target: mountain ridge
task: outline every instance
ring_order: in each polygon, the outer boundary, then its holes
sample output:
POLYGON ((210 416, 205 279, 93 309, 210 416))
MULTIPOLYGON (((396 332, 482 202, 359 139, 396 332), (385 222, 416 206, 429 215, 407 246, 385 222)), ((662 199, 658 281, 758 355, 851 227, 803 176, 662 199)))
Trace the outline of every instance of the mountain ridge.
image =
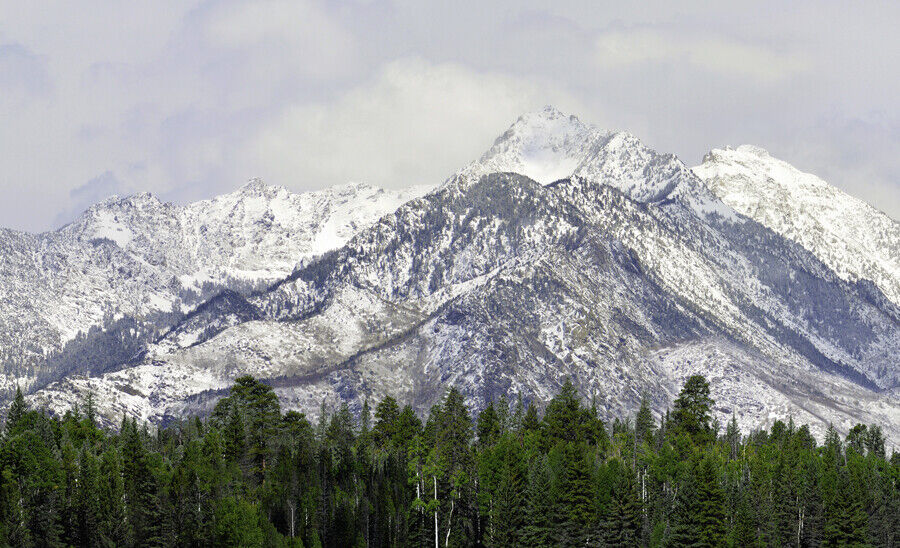
POLYGON ((83 354, 91 338, 113 328, 126 317, 132 319, 117 338, 152 340, 180 317, 223 289, 245 292, 264 287, 290 274, 301 262, 342 244, 351 235, 413 196, 424 193, 424 187, 393 192, 357 182, 303 195, 253 179, 234 192, 183 206, 163 202, 149 192, 123 197, 112 196, 90 207, 74 221, 54 231, 36 234, 13 231, 0 232, 0 251, 6 259, 6 268, 0 270, 0 291, 7 297, 0 301, 0 361, 5 369, 0 389, 12 390, 17 383, 26 386, 58 371, 94 371, 115 365, 113 361, 123 358, 118 349, 114 357, 95 356, 94 363, 66 363, 75 344, 83 354))
POLYGON ((698 372, 711 375, 720 420, 735 412, 746 429, 792 415, 821 433, 829 420, 845 430, 855 421, 886 423, 889 436, 900 437, 898 374, 891 359, 900 349, 897 311, 880 300, 881 290, 841 278, 814 253, 797 242, 734 210, 674 155, 656 153, 628 133, 601 131, 552 109, 519 118, 486 153, 430 193, 410 201, 357 232, 341 246, 303 262, 284 278, 237 298, 221 297, 184 319, 150 346, 140 363, 86 377, 70 376, 33 395, 32 402, 62 411, 93 390, 107 417, 129 414, 160 424, 205 407, 238 374, 249 373, 278 384, 277 392, 286 405, 314 415, 323 401, 360 407, 362 399, 393 395, 425 410, 450 382, 482 405, 502 393, 517 392, 532 400, 545 401, 566 374, 576 380, 581 394, 595 398, 608 416, 636 407, 642 390, 652 391, 656 411, 664 409, 685 377, 698 372), (514 172, 529 170, 542 181, 514 172))
POLYGON ((870 280, 895 304, 900 306, 900 224, 869 204, 845 193, 812 174, 805 173, 772 156, 763 148, 743 144, 735 149, 714 149, 707 154, 701 164, 692 169, 716 195, 735 209, 809 249, 844 279, 849 281, 870 280))

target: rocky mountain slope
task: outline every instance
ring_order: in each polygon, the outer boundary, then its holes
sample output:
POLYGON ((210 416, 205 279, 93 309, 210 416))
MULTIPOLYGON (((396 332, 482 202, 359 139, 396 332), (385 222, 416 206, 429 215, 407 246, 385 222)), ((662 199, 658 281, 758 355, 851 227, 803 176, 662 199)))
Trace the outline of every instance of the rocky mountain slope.
POLYGON ((900 224, 868 204, 841 191, 814 175, 802 172, 783 161, 774 158, 761 148, 745 145, 733 149, 714 149, 705 156, 703 163, 692 169, 722 201, 736 210, 808 249, 845 280, 872 283, 896 305, 900 306, 900 224))
POLYGON ((127 360, 189 311, 226 288, 239 293, 262 288, 290 274, 298 263, 344 244, 351 236, 425 189, 387 191, 358 183, 300 195, 255 179, 236 192, 183 206, 162 202, 150 194, 110 198, 88 209, 80 218, 56 231, 37 234, 0 230, 0 330, 0 390, 36 387, 70 373, 100 373, 127 360))
POLYGON ((76 403, 90 390, 110 420, 126 412, 157 423, 175 420, 187 411, 206 410, 238 374, 249 373, 269 380, 287 405, 315 414, 321 402, 359 404, 389 394, 425 410, 453 383, 479 403, 510 393, 545 402, 568 374, 605 414, 633 411, 643 391, 650 393, 661 412, 687 376, 700 371, 710 377, 721 420, 735 412, 746 429, 789 415, 821 432, 830 420, 845 429, 856 422, 878 422, 900 440, 900 377, 895 358, 900 350, 900 313, 875 286, 845 281, 805 247, 730 208, 674 156, 653 152, 630 134, 602 132, 551 109, 521 117, 480 160, 463 169, 436 191, 409 202, 350 239, 344 246, 307 262, 279 283, 251 294, 223 292, 192 311, 146 350, 138 361, 99 375, 67 378, 33 395, 33 402, 61 410, 76 403))

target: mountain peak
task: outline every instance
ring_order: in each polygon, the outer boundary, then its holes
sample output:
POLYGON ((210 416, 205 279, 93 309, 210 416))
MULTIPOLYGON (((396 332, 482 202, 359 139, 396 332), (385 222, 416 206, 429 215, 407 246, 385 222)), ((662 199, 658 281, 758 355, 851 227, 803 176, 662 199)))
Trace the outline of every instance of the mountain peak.
POLYGON ((742 144, 735 148, 728 146, 721 148, 716 148, 712 149, 704 155, 702 162, 706 163, 710 162, 733 161, 742 157, 748 159, 752 158, 763 160, 777 160, 765 149, 756 145, 746 144, 742 144))
POLYGON ((541 110, 523 114, 502 134, 496 139, 493 145, 480 159, 463 170, 461 174, 476 178, 484 174, 495 172, 514 172, 522 174, 542 184, 546 184, 571 176, 590 150, 592 144, 605 133, 580 121, 577 117, 565 114, 550 105, 541 110))
POLYGON ((542 110, 523 114, 501 135, 481 158, 460 171, 454 181, 472 182, 489 173, 512 172, 524 175, 543 185, 574 176, 618 189, 634 200, 645 202, 653 202, 677 198, 690 208, 705 216, 711 211, 730 218, 731 212, 716 201, 709 191, 691 174, 689 169, 674 155, 657 153, 632 134, 625 131, 606 131, 585 123, 574 116, 565 114, 549 105, 542 110))
POLYGON ((265 193, 270 189, 278 188, 264 182, 262 178, 256 177, 252 177, 237 191, 241 194, 254 194, 265 193))
POLYGON ((900 240, 900 224, 865 202, 849 195, 812 174, 803 172, 787 162, 772 156, 763 148, 743 144, 735 149, 713 149, 693 171, 718 198, 741 213, 810 250, 841 277, 847 281, 868 280, 875 284, 887 298, 896 304, 900 304, 900 256, 897 251, 900 240))
POLYGON ((576 116, 565 114, 554 106, 548 105, 543 108, 544 109, 522 113, 510 129, 521 127, 527 127, 549 123, 559 122, 568 123, 573 125, 584 125, 576 116))
POLYGON ((540 141, 553 141, 585 133, 593 129, 579 120, 576 116, 566 114, 552 106, 548 105, 541 110, 524 113, 500 136, 495 140, 494 147, 508 141, 527 141, 533 143, 540 141))

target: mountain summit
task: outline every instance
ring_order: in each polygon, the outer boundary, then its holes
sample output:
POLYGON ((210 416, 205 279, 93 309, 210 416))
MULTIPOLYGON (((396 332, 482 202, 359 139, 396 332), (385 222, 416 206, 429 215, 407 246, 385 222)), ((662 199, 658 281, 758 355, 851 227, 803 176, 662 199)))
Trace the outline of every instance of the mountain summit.
POLYGON ((473 181, 486 174, 497 172, 512 172, 522 174, 545 186, 560 179, 575 178, 602 182, 625 193, 628 197, 641 202, 659 202, 665 200, 678 200, 700 215, 716 214, 724 218, 732 218, 733 211, 715 198, 678 158, 671 154, 660 154, 648 147, 632 134, 620 131, 605 131, 582 122, 576 116, 566 115, 551 106, 540 111, 524 114, 503 133, 480 159, 461 170, 458 176, 473 181))
POLYGON ((762 148, 743 144, 736 149, 714 149, 705 156, 701 165, 695 167, 694 171, 721 200, 736 210, 808 249, 845 280, 873 284, 896 305, 900 307, 900 224, 868 204, 845 193, 812 174, 805 173, 772 156, 762 148))

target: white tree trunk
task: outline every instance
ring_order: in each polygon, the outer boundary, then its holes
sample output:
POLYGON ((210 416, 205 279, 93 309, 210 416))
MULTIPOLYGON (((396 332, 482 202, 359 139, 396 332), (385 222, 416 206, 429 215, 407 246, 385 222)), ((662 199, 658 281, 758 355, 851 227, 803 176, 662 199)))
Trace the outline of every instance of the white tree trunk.
POLYGON ((451 524, 454 507, 454 500, 451 499, 451 508, 448 517, 448 522, 446 535, 445 542, 445 548, 449 545, 449 538, 451 530, 451 524))

